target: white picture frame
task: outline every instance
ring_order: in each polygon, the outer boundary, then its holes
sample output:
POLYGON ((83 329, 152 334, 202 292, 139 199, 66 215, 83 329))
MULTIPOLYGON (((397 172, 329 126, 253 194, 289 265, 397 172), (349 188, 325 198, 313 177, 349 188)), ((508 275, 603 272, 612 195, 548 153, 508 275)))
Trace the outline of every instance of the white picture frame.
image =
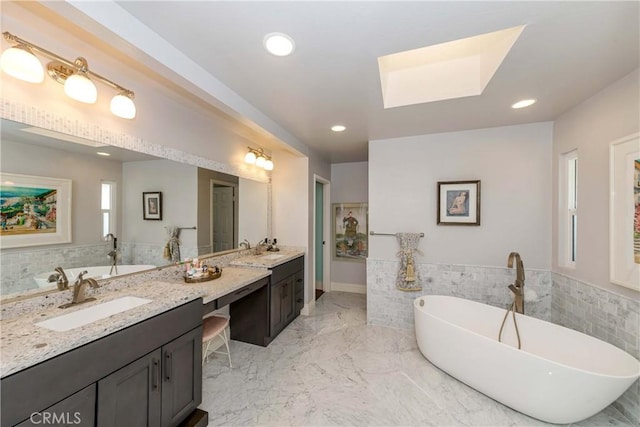
POLYGON ((71 230, 72 181, 68 179, 63 179, 7 173, 0 173, 0 205, 1 209, 0 220, 0 245, 1 249, 69 243, 72 241, 71 230))
MULTIPOLYGON (((640 234, 637 223, 633 223, 640 208, 640 133, 636 133, 614 141, 610 145, 610 192, 609 231, 610 279, 612 283, 640 291, 640 234)), ((635 221, 640 221, 639 217, 635 221)))

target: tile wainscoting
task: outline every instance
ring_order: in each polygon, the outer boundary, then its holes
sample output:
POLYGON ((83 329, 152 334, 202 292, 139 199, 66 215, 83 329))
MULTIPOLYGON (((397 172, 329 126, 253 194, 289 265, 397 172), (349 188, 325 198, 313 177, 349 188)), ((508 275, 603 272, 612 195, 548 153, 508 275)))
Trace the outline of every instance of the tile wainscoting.
MULTIPOLYGON (((551 273, 552 282, 551 309, 551 322, 558 324, 595 337, 623 349, 637 359, 640 359, 640 344, 639 340, 640 318, 640 302, 616 294, 599 288, 590 284, 556 273, 551 273)), ((637 380, 613 405, 636 425, 640 425, 640 385, 637 380)))
MULTIPOLYGON (((497 267, 418 263, 415 264, 417 278, 422 285, 422 290, 417 292, 403 292, 396 288, 396 276, 400 265, 400 261, 379 260, 368 258, 367 263, 367 324, 400 328, 414 328, 412 300, 423 295, 444 295, 464 298, 503 308, 512 302, 510 290, 506 287, 515 280, 515 269, 497 267)), ((551 279, 548 271, 526 269, 525 310, 531 316, 545 320, 551 320, 551 279)))

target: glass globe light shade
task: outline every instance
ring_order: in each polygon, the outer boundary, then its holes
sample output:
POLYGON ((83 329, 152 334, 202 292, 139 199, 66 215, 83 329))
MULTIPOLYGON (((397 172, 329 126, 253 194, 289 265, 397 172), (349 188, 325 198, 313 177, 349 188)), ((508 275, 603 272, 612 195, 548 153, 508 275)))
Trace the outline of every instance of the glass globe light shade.
POLYGON ((253 151, 249 151, 245 156, 245 162, 251 164, 255 164, 256 162, 256 156, 254 152, 253 151))
POLYGON ((95 103, 97 100, 97 89, 95 85, 87 76, 82 73, 75 73, 67 78, 64 85, 64 92, 71 98, 84 103, 95 103))
POLYGON ((110 109, 113 114, 119 117, 126 119, 133 119, 136 114, 136 108, 134 103, 132 99, 128 96, 124 94, 118 94, 111 99, 110 105, 110 109))
POLYGON ((24 81, 32 83, 41 83, 44 78, 44 70, 42 65, 35 55, 25 46, 16 46, 5 50, 0 57, 0 67, 6 74, 24 81))
POLYGON ((263 156, 261 155, 257 157, 255 165, 259 167, 264 167, 265 161, 266 163, 266 158, 263 156))
POLYGON ((272 160, 268 159, 267 159, 264 164, 264 169, 268 171, 272 171, 274 167, 272 160))

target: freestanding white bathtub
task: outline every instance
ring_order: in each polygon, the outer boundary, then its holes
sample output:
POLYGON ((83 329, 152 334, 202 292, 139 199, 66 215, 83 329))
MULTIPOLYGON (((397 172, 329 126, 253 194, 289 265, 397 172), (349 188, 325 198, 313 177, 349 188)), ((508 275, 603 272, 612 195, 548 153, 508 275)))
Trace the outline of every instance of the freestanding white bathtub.
MULTIPOLYGON (((110 265, 106 266, 95 266, 74 268, 64 269, 70 284, 78 277, 79 273, 86 270, 88 272, 83 278, 93 278, 97 280, 111 278, 127 274, 148 270, 155 268, 157 266, 151 265, 117 265, 117 273, 110 275, 111 267, 110 265)), ((34 279, 40 288, 54 286, 55 283, 48 282, 48 278, 56 271, 49 271, 51 272, 42 273, 34 276, 34 279)))
POLYGON ((579 332, 524 315, 516 314, 522 345, 519 351, 511 313, 506 321, 502 342, 498 342, 498 333, 505 313, 503 309, 455 297, 441 296, 423 296, 414 300, 415 331, 419 349, 428 360, 447 373, 484 394, 518 411, 543 421, 554 423, 570 423, 580 421, 597 413, 613 402, 640 376, 640 362, 619 348, 579 332))

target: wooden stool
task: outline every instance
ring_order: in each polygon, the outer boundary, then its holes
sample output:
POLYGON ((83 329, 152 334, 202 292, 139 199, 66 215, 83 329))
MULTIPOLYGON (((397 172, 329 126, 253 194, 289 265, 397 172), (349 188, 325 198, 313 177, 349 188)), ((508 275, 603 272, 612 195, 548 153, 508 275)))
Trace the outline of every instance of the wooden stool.
POLYGON ((229 318, 214 316, 203 318, 203 344, 206 343, 206 347, 203 354, 202 365, 206 361, 208 354, 208 350, 211 343, 218 335, 222 339, 226 347, 227 351, 226 353, 219 351, 213 351, 213 353, 226 354, 229 360, 229 367, 232 368, 228 339, 226 335, 226 328, 229 324, 229 318))

